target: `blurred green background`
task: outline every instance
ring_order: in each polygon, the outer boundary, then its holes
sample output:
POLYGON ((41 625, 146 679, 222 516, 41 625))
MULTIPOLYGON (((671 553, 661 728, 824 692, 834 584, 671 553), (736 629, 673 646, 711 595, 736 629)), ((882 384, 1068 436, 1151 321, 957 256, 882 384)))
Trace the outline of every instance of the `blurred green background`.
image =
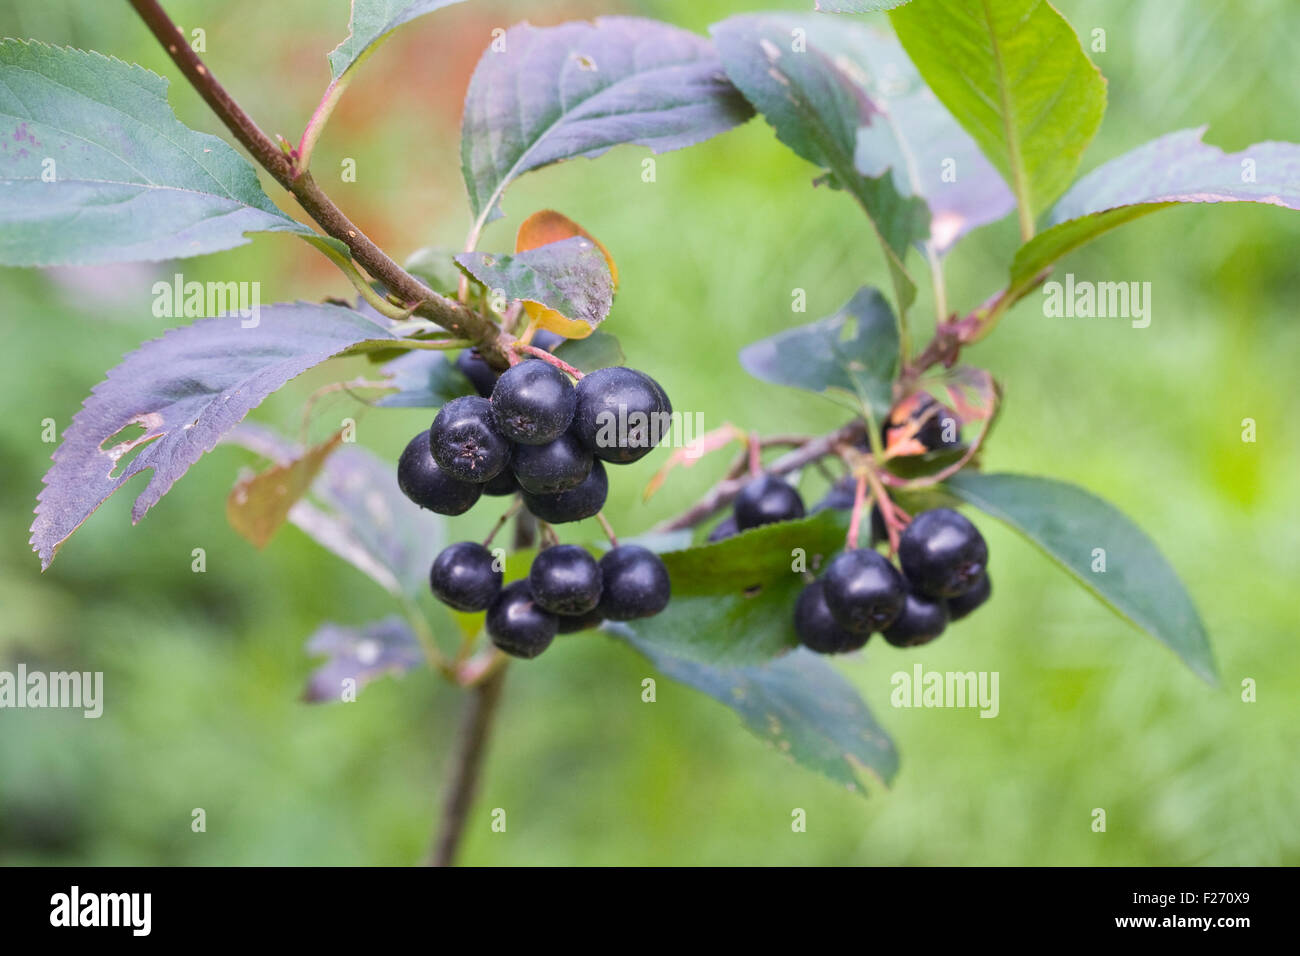
MULTIPOLYGON (((765 748, 724 707, 661 679, 656 705, 639 700, 646 663, 602 635, 562 639, 540 660, 514 666, 462 860, 479 864, 1300 864, 1300 677, 1296 665, 1300 524, 1297 513, 1300 216, 1242 204, 1163 211, 1077 253, 1064 266, 1081 279, 1151 281, 1155 318, 1145 331, 1116 320, 1047 320, 1031 296, 968 358, 995 370, 1008 396, 986 467, 1060 476, 1106 496, 1142 524, 1184 578, 1210 630, 1224 686, 1205 687, 1166 650, 1113 615, 1007 530, 976 515, 993 551, 996 600, 933 646, 901 652, 879 643, 839 664, 898 743, 903 764, 894 789, 857 797, 765 748), (973 710, 892 710, 889 675, 920 661, 927 669, 1000 671, 1001 716, 982 721, 973 710), (506 808, 508 832, 490 833, 489 812, 506 808), (808 811, 807 833, 790 832, 794 807, 808 811), (1258 681, 1258 702, 1240 701, 1244 678, 1258 681), (1095 807, 1108 811, 1107 833, 1089 829, 1095 807), (1258 443, 1241 442, 1245 417, 1258 422, 1258 443)), ((290 527, 259 554, 226 525, 224 499, 248 453, 225 446, 206 456, 135 529, 128 513, 142 478, 92 516, 44 576, 25 541, 50 446, 40 441, 43 418, 63 429, 107 367, 169 324, 149 314, 155 278, 260 280, 264 302, 347 292, 334 268, 291 237, 259 236, 239 250, 180 263, 47 272, 0 270, 0 493, 0 668, 103 670, 107 701, 99 721, 60 711, 0 711, 0 864, 409 864, 425 855, 461 695, 423 671, 370 685, 355 704, 307 707, 297 697, 312 664, 302 644, 323 620, 359 625, 393 610, 384 592, 290 527), (191 572, 192 548, 207 549, 207 573, 191 572), (194 807, 207 810, 207 833, 190 832, 194 807)), ((521 217, 550 205, 578 219, 614 251, 624 280, 610 324, 633 363, 657 376, 680 409, 770 432, 827 430, 842 418, 827 402, 749 380, 734 358, 740 345, 836 309, 860 283, 888 285, 868 224, 844 196, 808 186, 816 171, 787 152, 759 120, 702 146, 657 158, 657 183, 642 183, 640 148, 536 172, 514 185, 481 248, 506 248, 521 217), (793 287, 808 290, 808 316, 789 313, 793 287)), ((426 243, 458 245, 469 223, 457 155, 463 88, 492 27, 627 11, 696 28, 764 2, 471 2, 417 21, 366 63, 319 145, 314 169, 344 208, 397 258, 426 243), (358 182, 335 182, 343 158, 357 160, 358 182)), ((1210 142, 1233 151, 1263 139, 1300 139, 1293 44, 1300 12, 1290 0, 1060 0, 1081 35, 1105 29, 1107 52, 1091 54, 1110 81, 1110 109, 1083 172, 1160 133, 1208 122, 1210 142)), ((328 79, 325 54, 347 34, 346 0, 170 1, 165 6, 182 27, 205 29, 208 64, 267 130, 296 136, 328 79)), ((4 0, 0 34, 97 49, 172 76, 171 103, 185 123, 223 132, 123 3, 4 0)), ((722 460, 681 472, 647 505, 639 492, 665 452, 618 473, 607 512, 623 534, 636 533, 687 504, 715 479, 722 460)), ((1017 235, 1010 219, 967 237, 947 259, 952 304, 967 309, 1000 287, 1017 235)), ((338 403, 330 411, 359 417, 361 442, 392 460, 429 414, 338 403)), ((317 384, 361 373, 361 362, 316 370, 267 402, 252 419, 293 430, 302 400, 317 384)), ((931 311, 922 261, 912 256, 922 337, 931 311)), ((457 537, 478 535, 490 514, 452 521, 457 537)))

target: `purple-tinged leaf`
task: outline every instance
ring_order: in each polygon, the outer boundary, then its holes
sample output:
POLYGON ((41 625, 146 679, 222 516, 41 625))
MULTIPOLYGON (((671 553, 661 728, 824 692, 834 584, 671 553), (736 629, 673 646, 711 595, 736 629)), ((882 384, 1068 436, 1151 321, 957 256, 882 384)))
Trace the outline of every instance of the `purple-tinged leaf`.
POLYGON ((411 350, 382 366, 384 381, 393 391, 377 399, 374 404, 381 407, 417 407, 436 408, 457 397, 477 394, 472 384, 442 352, 431 350, 411 350))
POLYGON ((253 169, 231 146, 216 137, 189 129, 178 121, 167 102, 167 80, 149 71, 99 54, 33 42, 3 40, 0 51, 0 265, 78 265, 181 258, 244 245, 246 233, 260 231, 291 232, 318 244, 341 246, 281 212, 263 192, 253 169))
POLYGON ((421 16, 462 1, 458 0, 353 0, 349 26, 349 37, 328 55, 333 83, 337 83, 346 72, 372 52, 392 31, 421 16))
POLYGON ((256 326, 245 328, 241 317, 204 319, 170 331, 127 355, 93 391, 68 428, 44 480, 30 542, 47 568, 59 547, 107 497, 141 471, 151 470, 150 481, 135 501, 131 517, 138 522, 183 473, 267 396, 304 371, 340 353, 382 346, 395 340, 391 333, 350 309, 324 304, 292 303, 262 308, 256 326))
POLYGON ((420 665, 424 659, 418 640, 406 622, 399 617, 392 616, 358 629, 331 623, 323 624, 306 643, 306 652, 312 656, 327 656, 327 660, 311 674, 304 689, 303 698, 308 703, 354 700, 356 692, 375 680, 388 675, 400 675, 420 665))
POLYGON ((861 174, 874 178, 889 170, 899 194, 924 198, 931 213, 929 240, 937 254, 945 254, 966 232, 1002 218, 1015 209, 1015 197, 976 143, 927 87, 893 35, 858 24, 838 22, 819 31, 831 30, 840 47, 864 67, 867 75, 867 89, 879 112, 858 130, 854 162, 861 174))
POLYGON ((902 6, 912 0, 816 0, 815 8, 818 12, 842 14, 858 14, 888 11, 902 6))
POLYGON ((753 112, 727 80, 712 46, 702 37, 658 21, 632 17, 601 17, 592 22, 576 21, 542 29, 523 22, 512 27, 481 57, 467 92, 462 125, 462 167, 477 228, 499 215, 499 199, 509 183, 524 173, 568 158, 598 156, 617 144, 638 144, 659 153, 698 143, 746 121, 753 112))
POLYGON ((772 126, 779 140, 803 158, 827 172, 826 182, 847 192, 860 204, 879 236, 894 285, 899 311, 905 314, 917 290, 903 263, 909 246, 929 236, 928 211, 923 199, 901 196, 890 175, 863 176, 854 165, 858 128, 886 119, 866 90, 867 68, 843 50, 839 35, 846 24, 810 17, 756 14, 735 16, 710 28, 729 77, 772 126))
POLYGON ((608 316, 612 303, 614 289, 612 275, 604 254, 596 244, 587 238, 576 236, 511 255, 468 251, 456 257, 456 262, 493 294, 503 295, 508 301, 520 300, 557 311, 565 318, 582 321, 594 328, 608 316))
POLYGON ((1254 202, 1300 211, 1300 143, 1261 142, 1232 155, 1202 141, 1206 126, 1167 134, 1106 163, 1080 179, 1059 201, 1048 216, 1048 228, 1019 249, 1012 266, 1012 289, 1028 286, 1039 272, 1070 252, 1113 228, 1168 206, 1193 203, 1254 202))

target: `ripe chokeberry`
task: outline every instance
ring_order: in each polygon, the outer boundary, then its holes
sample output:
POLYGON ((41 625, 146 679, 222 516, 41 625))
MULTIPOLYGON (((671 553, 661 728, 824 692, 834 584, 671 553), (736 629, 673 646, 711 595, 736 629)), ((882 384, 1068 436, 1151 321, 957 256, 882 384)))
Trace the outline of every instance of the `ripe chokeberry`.
POLYGON ((466 482, 483 483, 498 475, 510 461, 511 445, 494 427, 492 408, 488 400, 477 396, 455 398, 441 407, 429 431, 432 455, 440 467, 453 477, 466 482))
POLYGON ((596 608, 602 591, 602 572, 595 558, 586 550, 578 546, 562 544, 546 548, 535 557, 530 569, 528 579, 531 592, 537 604, 553 614, 569 616, 582 616, 596 608))
POLYGON ((971 589, 985 573, 988 556, 987 545, 977 528, 966 518, 952 509, 940 508, 919 513, 903 532, 899 542, 899 558, 901 567, 910 585, 921 593, 937 597, 956 597, 971 589))
POLYGON ((592 468, 593 457, 570 429, 553 441, 542 445, 520 445, 516 447, 512 468, 520 486, 531 495, 556 494, 576 487, 588 476, 592 468))
POLYGON ((598 608, 605 618, 616 621, 625 621, 653 616, 661 612, 669 602, 671 594, 670 578, 663 561, 653 552, 643 546, 626 544, 613 548, 602 557, 599 563, 603 581, 603 589, 598 608))
POLYGON ((707 542, 712 543, 723 540, 736 535, 739 531, 734 514, 728 516, 720 522, 712 529, 707 537, 707 542))
POLYGON ((473 506, 482 493, 482 485, 460 481, 439 468, 431 453, 428 429, 414 437, 405 448, 398 462, 398 484, 402 492, 417 505, 441 514, 451 516, 462 514, 473 506))
POLYGON ((471 348, 462 350, 458 355, 455 362, 455 366, 469 381, 479 395, 484 398, 490 397, 500 373, 487 363, 476 349, 471 348))
POLYGON ((902 610, 906 594, 906 586, 902 576, 886 558, 872 549, 856 549, 843 552, 831 561, 823 578, 825 600, 835 620, 843 627, 858 634, 867 634, 890 625, 902 610))
POLYGON ((457 610, 465 612, 483 611, 491 604, 501 589, 503 574, 497 567, 493 554, 481 544, 466 541, 455 543, 442 550, 434 560, 430 573, 431 590, 440 601, 457 610))
POLYGON ((734 512, 737 528, 741 531, 767 524, 800 518, 805 514, 802 498, 795 489, 779 477, 767 473, 755 478, 745 485, 735 499, 734 512))
POLYGON ((508 467, 482 485, 483 494, 493 496, 501 496, 510 495, 520 490, 520 486, 511 468, 508 467))
POLYGON ((541 608, 534 600, 526 580, 512 582, 503 588, 488 609, 485 621, 489 636, 495 646, 509 655, 524 658, 536 657, 550 645, 558 630, 558 617, 541 608))
POLYGON ((986 602, 991 597, 991 582, 987 572, 977 584, 963 594, 947 600, 947 606, 950 621, 957 621, 967 616, 986 602))
POLYGON ((553 524, 565 523, 591 517, 602 509, 608 493, 608 480, 602 461, 595 460, 587 477, 575 487, 558 493, 535 495, 525 491, 523 497, 526 507, 535 517, 553 524))
POLYGON ((814 652, 826 654, 847 652, 861 648, 870 637, 870 632, 859 634, 850 631, 838 624, 831 613, 825 599, 823 580, 814 580, 805 586, 800 593, 795 606, 794 618, 796 631, 802 643, 814 652))
POLYGON ((497 430, 510 440, 526 445, 538 445, 553 441, 566 431, 572 421, 576 400, 574 388, 565 374, 546 361, 522 361, 501 374, 490 397, 497 430))
POLYGON ((596 456, 610 463, 624 464, 634 462, 648 454, 670 430, 671 405, 665 392, 653 379, 639 371, 624 367, 606 367, 583 376, 576 387, 577 401, 574 419, 575 430, 582 441, 596 456))
POLYGON ((909 588, 906 597, 903 609, 891 624, 883 629, 882 634, 887 642, 897 647, 916 646, 930 642, 940 635, 948 624, 949 614, 944 599, 930 597, 909 588))
POLYGON ((558 634, 567 634, 576 633, 598 627, 604 621, 604 617, 600 612, 598 608, 579 616, 559 616, 558 634))

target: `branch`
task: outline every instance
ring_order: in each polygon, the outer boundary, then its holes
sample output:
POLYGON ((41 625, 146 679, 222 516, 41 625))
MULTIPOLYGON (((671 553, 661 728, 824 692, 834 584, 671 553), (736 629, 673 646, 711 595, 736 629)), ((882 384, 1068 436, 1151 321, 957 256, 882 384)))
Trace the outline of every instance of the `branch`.
POLYGON ((245 149, 284 188, 292 193, 311 218, 330 236, 344 243, 357 263, 405 303, 416 306, 414 313, 432 320, 457 335, 478 343, 485 358, 503 368, 507 365, 495 322, 465 306, 439 294, 400 267, 352 222, 317 185, 309 173, 298 167, 287 151, 271 139, 238 104, 212 74, 156 0, 129 0, 132 6, 192 86, 245 149))

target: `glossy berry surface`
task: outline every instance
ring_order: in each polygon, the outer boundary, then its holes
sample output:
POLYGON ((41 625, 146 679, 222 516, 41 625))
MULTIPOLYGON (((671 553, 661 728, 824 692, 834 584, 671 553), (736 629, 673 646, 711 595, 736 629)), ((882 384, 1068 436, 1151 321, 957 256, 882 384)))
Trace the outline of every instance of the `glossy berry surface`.
POLYGON ((671 405, 665 392, 652 378, 636 370, 624 367, 610 367, 597 370, 581 378, 576 388, 577 400, 574 421, 575 431, 586 446, 598 457, 610 463, 626 464, 641 459, 658 444, 670 429, 671 405))
POLYGON ((605 620, 598 607, 583 615, 577 616, 559 616, 558 634, 572 634, 598 627, 605 620))
POLYGON ((739 532, 734 515, 728 516, 720 522, 712 529, 707 537, 707 542, 712 543, 726 539, 736 535, 739 532))
POLYGON ((602 591, 602 572, 595 558, 583 548, 573 545, 557 545, 542 550, 533 560, 528 579, 533 599, 544 609, 558 615, 581 616, 596 608, 602 591))
POLYGON ((882 633, 887 642, 897 647, 915 646, 927 643, 935 639, 944 631, 949 619, 946 603, 943 599, 935 599, 909 589, 902 612, 882 633))
POLYGON ((437 414, 429 431, 431 451, 440 468, 453 477, 466 482, 484 483, 504 470, 511 458, 511 444, 494 428, 491 405, 487 399, 472 396, 456 398, 445 404, 437 414))
POLYGON ((545 361, 523 361, 502 373, 493 390, 491 400, 496 429, 510 440, 527 445, 545 444, 558 438, 570 426, 577 400, 574 388, 565 374, 545 361))
POLYGON ((491 479, 482 485, 483 493, 490 496, 501 496, 510 495, 520 490, 519 484, 511 468, 507 467, 491 479))
POLYGON ((456 610, 474 612, 485 610, 500 592, 503 578, 502 571, 494 567, 495 561, 491 552, 483 545, 473 542, 459 542, 448 546, 435 558, 430 573, 431 590, 440 601, 456 610))
POLYGON ((831 561, 823 578, 825 600, 835 620, 843 627, 858 634, 867 634, 890 625, 902 610, 906 594, 906 588, 903 578, 890 562, 876 551, 868 549, 845 551, 831 561))
POLYGON ((535 517, 553 524, 569 522, 591 517, 603 508, 608 492, 608 480, 602 462, 595 460, 587 477, 575 488, 554 494, 535 495, 525 492, 523 496, 526 507, 535 517))
POLYGON ((541 445, 518 445, 515 451, 512 468, 519 484, 523 490, 532 494, 554 494, 577 487, 591 473, 593 457, 570 429, 554 441, 541 445))
POLYGON ((622 545, 612 549, 603 556, 599 563, 603 578, 603 591, 598 610, 609 620, 624 621, 653 616, 661 612, 670 601, 671 585, 667 570, 661 559, 649 549, 636 545, 622 545))
POLYGON ((796 490, 781 478, 765 473, 752 480, 742 488, 735 500, 733 511, 739 531, 767 524, 800 518, 805 514, 802 498, 796 490))
POLYGON ((967 591, 984 576, 988 557, 987 545, 977 528, 966 518, 952 509, 942 508, 922 512, 915 517, 899 538, 899 559, 903 572, 911 586, 922 593, 937 597, 955 597, 967 591))
POLYGON ((962 619, 987 602, 991 595, 991 582, 989 577, 986 573, 981 580, 969 590, 959 596, 948 599, 947 604, 950 622, 962 619))
POLYGON ((470 382, 481 397, 486 398, 490 397, 499 375, 498 371, 490 366, 482 357, 477 349, 464 349, 458 355, 455 362, 456 367, 470 382))
POLYGON ((848 652, 861 648, 870 637, 870 633, 856 634, 842 627, 836 622, 825 601, 823 580, 815 580, 804 587, 797 600, 794 613, 795 628, 801 642, 810 649, 818 653, 828 654, 848 652))
POLYGON ((550 645, 558 630, 558 618, 541 608, 534 600, 527 581, 516 581, 504 587, 488 609, 485 624, 492 643, 505 653, 515 657, 530 658, 536 657, 550 645))
POLYGON ((421 507, 449 516, 459 515, 469 510, 481 496, 482 486, 455 479, 439 468, 430 451, 429 434, 427 430, 420 433, 409 442, 398 461, 398 486, 408 498, 421 507))

